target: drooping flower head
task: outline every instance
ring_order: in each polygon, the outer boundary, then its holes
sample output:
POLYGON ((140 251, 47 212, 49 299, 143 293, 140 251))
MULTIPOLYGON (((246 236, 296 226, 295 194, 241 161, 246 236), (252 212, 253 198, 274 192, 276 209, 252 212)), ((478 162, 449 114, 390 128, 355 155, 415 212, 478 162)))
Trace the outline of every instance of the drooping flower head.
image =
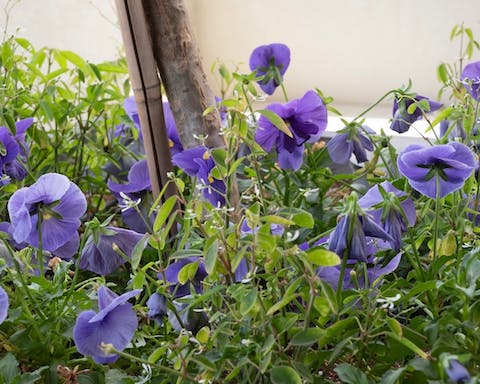
POLYGON ((143 290, 139 289, 125 293, 119 296, 108 288, 102 285, 98 291, 98 313, 92 310, 83 311, 79 315, 73 330, 73 336, 77 351, 86 356, 91 356, 97 364, 106 364, 115 362, 120 357, 116 354, 106 354, 102 348, 102 344, 112 344, 116 350, 121 351, 126 347, 133 337, 138 325, 138 322, 136 314, 128 300, 137 295, 143 290))
POLYGON ((375 222, 380 223, 382 228, 394 239, 394 249, 400 249, 402 240, 402 234, 407 230, 407 226, 413 226, 416 221, 416 212, 414 204, 411 199, 406 197, 406 193, 397 189, 391 184, 385 181, 370 188, 358 201, 360 207, 369 213, 374 218, 375 222))
POLYGON ((399 102, 396 98, 394 101, 393 108, 393 119, 390 128, 399 133, 407 132, 412 124, 416 121, 421 119, 424 113, 433 112, 441 108, 443 104, 432 100, 423 96, 417 95, 412 98, 401 98, 399 102), (414 109, 412 112, 410 109, 413 104, 416 104, 414 109))
POLYGON ((126 262, 125 256, 130 258, 134 248, 141 239, 143 235, 131 230, 104 225, 97 222, 90 226, 91 231, 82 251, 79 267, 82 269, 91 271, 100 275, 107 275, 113 272, 126 262))
POLYGON ((479 102, 480 98, 480 61, 472 63, 465 66, 463 70, 461 75, 460 80, 463 85, 472 98, 479 102))
POLYGON ((366 131, 370 134, 376 134, 373 130, 367 126, 359 126, 355 124, 352 124, 337 132, 335 136, 327 142, 327 149, 332 161, 338 164, 347 164, 350 160, 352 154, 354 154, 359 164, 368 160, 366 151, 373 151, 373 145, 371 141, 362 131, 366 131))
POLYGON ((148 169, 147 161, 144 159, 136 162, 131 168, 128 174, 128 182, 124 184, 116 183, 110 180, 107 183, 108 188, 112 191, 120 202, 124 203, 121 215, 124 222, 129 228, 139 233, 144 233, 148 232, 148 227, 145 220, 149 220, 150 224, 154 222, 154 217, 147 217, 153 200, 151 194, 151 184, 148 169), (141 211, 139 215, 137 209, 141 211))
POLYGON ((31 187, 25 187, 18 190, 11 196, 8 202, 8 210, 10 217, 12 238, 18 243, 25 242, 35 247, 39 247, 39 237, 41 233, 42 248, 47 251, 53 251, 64 245, 74 237, 81 223, 80 218, 85 212, 87 206, 85 197, 81 190, 65 176, 57 173, 49 173, 41 176, 31 187), (40 231, 38 231, 38 219, 41 219, 40 231))
POLYGON ((8 296, 5 290, 0 286, 0 324, 4 322, 7 317, 9 304, 8 296))
POLYGON ((267 152, 270 152, 274 146, 278 154, 278 160, 281 168, 286 169, 298 170, 303 162, 304 143, 311 143, 319 140, 326 128, 327 124, 327 110, 320 96, 315 91, 309 91, 300 99, 296 99, 284 104, 275 103, 268 106, 267 109, 275 113, 284 120, 289 129, 291 136, 281 131, 267 118, 263 115, 259 118, 258 127, 255 137, 256 142, 267 152))
MULTIPOLYGON (((197 257, 180 258, 168 266, 164 273, 165 275, 166 281, 172 285, 170 289, 175 298, 176 298, 188 295, 192 293, 201 293, 202 291, 202 281, 206 278, 207 274, 203 261, 197 257), (184 267, 191 268, 188 276, 192 278, 184 284, 180 284, 178 275, 184 267), (192 285, 194 289, 194 292, 189 291, 192 285)), ((159 273, 158 278, 163 280, 163 275, 159 273)))
POLYGON ((180 153, 178 153, 172 157, 173 164, 179 167, 188 175, 197 178, 202 187, 203 197, 211 203, 215 207, 225 205, 225 197, 226 187, 224 181, 214 177, 211 172, 215 166, 215 163, 208 149, 203 146, 196 147, 187 149, 180 153))
POLYGON ((430 147, 426 147, 419 145, 411 145, 398 155, 397 163, 399 171, 407 178, 410 185, 419 192, 431 198, 436 198, 437 194, 441 198, 456 190, 460 189, 476 167, 478 162, 475 159, 473 154, 469 148, 463 144, 456 142, 452 142, 445 145, 438 145, 430 147), (437 185, 440 187, 437 192, 437 185))
POLYGON ((249 63, 251 71, 256 71, 256 74, 263 77, 258 83, 262 90, 269 95, 272 95, 277 87, 283 82, 283 77, 290 63, 290 49, 285 44, 275 43, 274 44, 264 45, 255 48, 250 57, 249 63))

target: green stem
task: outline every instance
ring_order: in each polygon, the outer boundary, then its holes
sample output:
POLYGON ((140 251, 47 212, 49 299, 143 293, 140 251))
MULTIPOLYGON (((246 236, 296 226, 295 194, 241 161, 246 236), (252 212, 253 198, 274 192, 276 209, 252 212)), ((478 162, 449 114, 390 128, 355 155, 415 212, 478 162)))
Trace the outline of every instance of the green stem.
MULTIPOLYGON (((432 266, 435 266, 438 256, 438 250, 437 243, 439 235, 439 230, 440 208, 440 175, 436 174, 436 187, 435 208, 435 212, 433 240, 433 255, 432 266)), ((432 270, 433 271, 432 278, 436 273, 432 270)))

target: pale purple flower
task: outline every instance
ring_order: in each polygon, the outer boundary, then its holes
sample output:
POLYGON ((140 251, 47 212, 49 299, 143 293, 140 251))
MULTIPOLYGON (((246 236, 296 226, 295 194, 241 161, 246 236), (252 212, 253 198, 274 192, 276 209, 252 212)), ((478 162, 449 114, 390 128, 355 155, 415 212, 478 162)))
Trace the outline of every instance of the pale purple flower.
POLYGON ((472 173, 478 164, 471 150, 463 144, 456 142, 452 142, 445 145, 438 145, 429 147, 425 147, 420 145, 411 145, 398 155, 397 163, 399 171, 407 178, 410 185, 419 192, 431 198, 436 198, 437 194, 437 183, 439 186, 438 196, 441 198, 456 190, 462 188, 466 180, 472 173))
POLYGON ((226 187, 224 181, 216 178, 211 173, 211 172, 215 166, 214 160, 206 147, 202 146, 197 146, 199 147, 190 148, 176 154, 172 158, 173 164, 179 167, 188 175, 197 178, 203 187, 202 189, 203 197, 211 203, 215 207, 225 205, 225 199, 226 187))
MULTIPOLYGON (((206 278, 207 274, 203 261, 197 257, 189 257, 187 258, 182 258, 170 264, 164 272, 166 281, 172 285, 170 289, 175 298, 176 298, 188 295, 192 293, 202 293, 202 281, 206 278), (183 285, 179 283, 178 276, 179 272, 187 265, 196 263, 196 273, 192 280, 187 282, 183 285), (190 288, 192 284, 195 292, 191 292, 190 288)), ((158 278, 163 280, 163 275, 159 273, 158 278)))
POLYGON ((251 71, 256 71, 256 75, 264 77, 258 82, 261 89, 266 93, 270 95, 274 93, 275 89, 283 82, 283 77, 290 63, 290 49, 285 44, 277 43, 267 45, 263 45, 255 48, 250 57, 249 63, 251 71))
POLYGON ((443 104, 432 100, 423 96, 417 95, 413 98, 402 98, 399 103, 395 98, 393 106, 393 117, 391 125, 391 129, 399 133, 403 133, 409 130, 410 126, 416 121, 422 118, 423 114, 435 111, 441 108, 443 104), (423 100, 428 104, 428 110, 423 110, 419 105, 410 113, 407 111, 412 104, 423 100))
POLYGON ((108 275, 116 270, 128 261, 121 254, 114 249, 114 244, 126 257, 131 258, 133 250, 138 242, 142 239, 143 235, 131 230, 109 226, 102 226, 93 229, 84 246, 81 255, 79 268, 90 271, 100 275, 108 275))
POLYGON ((24 187, 16 191, 10 198, 8 202, 8 208, 11 224, 11 233, 13 240, 19 243, 25 242, 35 247, 39 247, 38 219, 41 212, 41 245, 44 250, 53 251, 64 245, 74 237, 81 223, 80 218, 85 212, 87 206, 85 197, 81 190, 65 176, 57 173, 49 173, 41 176, 31 187, 24 187))
POLYGON ((329 154, 332 161, 338 164, 347 164, 350 160, 352 154, 354 154, 359 164, 369 160, 365 151, 373 151, 373 145, 371 141, 363 132, 364 130, 370 134, 376 134, 373 130, 367 126, 360 126, 354 125, 345 128, 337 132, 333 138, 328 141, 327 148, 329 154))
POLYGON ((470 375, 468 371, 458 360, 454 358, 449 361, 449 365, 446 369, 446 372, 449 378, 452 382, 462 384, 467 383, 470 379, 470 375))
POLYGON ((0 286, 0 324, 4 322, 7 317, 9 304, 8 296, 5 290, 0 286))
POLYGON ((108 288, 102 285, 98 291, 98 313, 92 310, 83 311, 79 315, 73 330, 73 336, 77 351, 86 356, 91 356, 96 363, 103 364, 114 363, 119 357, 117 354, 106 354, 102 349, 102 344, 112 344, 115 349, 119 351, 123 351, 133 337, 138 325, 138 322, 136 314, 128 300, 141 293, 141 289, 136 290, 125 293, 119 296, 108 288))
POLYGON ((256 142, 267 152, 270 152, 274 146, 278 154, 278 160, 281 168, 286 169, 291 169, 295 171, 299 169, 303 160, 304 144, 318 141, 325 130, 327 125, 327 110, 320 97, 315 91, 309 91, 300 99, 296 99, 284 104, 275 103, 270 105, 266 108, 275 113, 284 120, 290 131, 293 137, 288 136, 287 134, 281 131, 263 115, 259 118, 258 127, 255 137, 256 142))
POLYGON ((471 96, 471 97, 477 101, 480 101, 480 61, 476 61, 478 62, 471 63, 465 66, 460 77, 461 82, 467 91, 471 96))

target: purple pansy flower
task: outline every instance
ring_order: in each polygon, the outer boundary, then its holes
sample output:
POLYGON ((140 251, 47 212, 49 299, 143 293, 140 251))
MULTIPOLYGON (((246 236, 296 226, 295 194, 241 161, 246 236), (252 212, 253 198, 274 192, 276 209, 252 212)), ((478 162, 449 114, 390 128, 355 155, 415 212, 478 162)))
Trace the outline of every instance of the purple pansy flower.
POLYGON ((469 381, 471 376, 470 375, 468 371, 458 360, 454 358, 449 361, 449 366, 446 368, 446 372, 450 380, 455 383, 459 383, 461 384, 465 383, 469 381))
POLYGON ((414 226, 416 219, 416 211, 413 201, 409 198, 404 198, 408 195, 404 192, 399 190, 386 181, 372 187, 358 201, 359 206, 370 214, 374 218, 375 222, 380 223, 383 228, 394 240, 394 248, 398 250, 401 246, 402 233, 407 230, 407 226, 414 226))
POLYGON ((278 160, 281 168, 286 169, 291 169, 295 171, 299 169, 303 160, 304 144, 318 141, 325 130, 327 125, 327 110, 320 97, 315 91, 309 91, 300 99, 296 99, 284 104, 270 104, 267 109, 274 112, 285 121, 293 137, 291 137, 281 131, 264 116, 260 117, 255 137, 256 142, 267 152, 270 152, 275 145, 278 156, 278 160))
POLYGON ((85 212, 87 206, 85 197, 81 190, 65 176, 57 173, 49 173, 41 176, 31 187, 25 187, 18 190, 11 196, 8 202, 8 210, 11 222, 11 235, 17 243, 25 242, 35 247, 39 247, 38 217, 41 212, 41 240, 43 250, 53 251, 64 245, 74 237, 81 223, 80 218, 85 212))
MULTIPOLYGON (((189 257, 180 259, 170 264, 164 272, 165 278, 168 283, 172 284, 171 291, 175 298, 177 298, 191 294, 190 287, 192 284, 196 293, 202 293, 202 281, 206 278, 207 274, 203 261, 197 257, 189 257), (184 284, 179 284, 178 275, 181 269, 190 264, 194 264, 195 263, 197 268, 194 276, 192 280, 184 284)), ((157 278, 162 279, 163 275, 159 273, 157 278)))
POLYGON ((399 171, 407 178, 410 185, 419 192, 431 198, 436 198, 437 194, 437 182, 440 187, 438 193, 439 197, 441 198, 461 188, 477 166, 477 162, 473 154, 469 148, 463 144, 456 142, 452 142, 445 145, 438 145, 430 147, 426 147, 419 145, 411 145, 398 155, 397 163, 399 171))
POLYGON ((461 82, 467 91, 476 101, 480 101, 480 61, 472 63, 465 66, 460 77, 461 82))
POLYGON ((9 304, 8 296, 5 290, 0 286, 0 324, 4 322, 7 317, 9 304))
POLYGON ((73 336, 78 352, 86 356, 91 356, 96 363, 103 364, 112 363, 116 361, 119 356, 115 354, 106 354, 101 347, 102 344, 112 344, 116 350, 121 351, 126 347, 131 340, 137 328, 138 322, 137 317, 131 305, 127 300, 139 294, 142 290, 140 289, 128 292, 119 296, 105 286, 101 286, 98 291, 98 301, 99 313, 92 310, 83 311, 79 315, 73 330, 73 336))
POLYGON ((399 133, 403 133, 409 130, 410 126, 416 121, 422 118, 423 113, 436 111, 441 108, 443 104, 429 99, 426 97, 417 95, 413 98, 402 98, 399 103, 395 98, 393 106, 393 117, 391 125, 391 129, 399 133), (424 111, 418 105, 412 113, 408 113, 409 108, 413 103, 417 103, 423 100, 427 102, 429 107, 428 111, 424 111))
POLYGON ((275 43, 274 44, 264 45, 255 48, 250 57, 249 63, 251 71, 256 71, 256 75, 264 77, 258 83, 262 90, 269 95, 272 95, 277 87, 283 82, 283 77, 290 63, 290 49, 285 44, 275 43))
POLYGON ((88 238, 82 251, 79 268, 90 271, 100 275, 107 275, 113 272, 127 261, 125 258, 114 249, 114 244, 126 257, 131 257, 134 247, 141 239, 143 235, 131 230, 109 226, 101 226, 94 228, 88 238))
POLYGON ((362 133, 362 129, 370 134, 376 134, 373 130, 367 126, 359 126, 354 124, 337 132, 337 134, 327 142, 327 149, 332 161, 338 164, 347 164, 350 160, 352 154, 354 154, 359 164, 368 160, 366 151, 373 151, 373 145, 370 139, 362 133))
POLYGON ((213 158, 207 148, 203 146, 197 146, 199 147, 190 148, 178 153, 172 157, 172 162, 190 176, 197 178, 204 188, 202 192, 204 198, 210 202, 214 207, 223 206, 225 203, 225 197, 226 187, 224 182, 212 176, 211 172, 215 165, 213 158))
POLYGON ((121 212, 122 219, 129 228, 139 233, 144 233, 148 232, 148 226, 145 220, 149 220, 150 224, 154 222, 154 217, 147 218, 152 203, 151 188, 151 184, 148 171, 147 161, 145 159, 137 162, 132 166, 128 174, 128 182, 124 184, 116 183, 110 180, 107 183, 108 188, 113 192, 119 201, 130 200, 133 204, 137 204, 136 208, 126 203, 121 212), (137 208, 141 212, 138 214, 137 208))

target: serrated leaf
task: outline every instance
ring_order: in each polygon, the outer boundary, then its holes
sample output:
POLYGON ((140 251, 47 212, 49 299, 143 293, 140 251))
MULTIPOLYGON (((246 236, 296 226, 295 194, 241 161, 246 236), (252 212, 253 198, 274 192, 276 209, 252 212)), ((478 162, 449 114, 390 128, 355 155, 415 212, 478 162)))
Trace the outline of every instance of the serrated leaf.
POLYGON ((292 368, 288 366, 273 366, 270 372, 270 378, 273 384, 302 384, 301 378, 297 372, 292 368))
POLYGON ((291 138, 293 138, 293 135, 288 126, 285 122, 279 115, 272 111, 267 109, 257 110, 258 114, 259 113, 269 120, 274 126, 291 138))
POLYGON ((337 254, 322 247, 314 247, 306 251, 306 256, 309 261, 313 264, 320 266, 326 267, 339 265, 341 261, 337 254))

